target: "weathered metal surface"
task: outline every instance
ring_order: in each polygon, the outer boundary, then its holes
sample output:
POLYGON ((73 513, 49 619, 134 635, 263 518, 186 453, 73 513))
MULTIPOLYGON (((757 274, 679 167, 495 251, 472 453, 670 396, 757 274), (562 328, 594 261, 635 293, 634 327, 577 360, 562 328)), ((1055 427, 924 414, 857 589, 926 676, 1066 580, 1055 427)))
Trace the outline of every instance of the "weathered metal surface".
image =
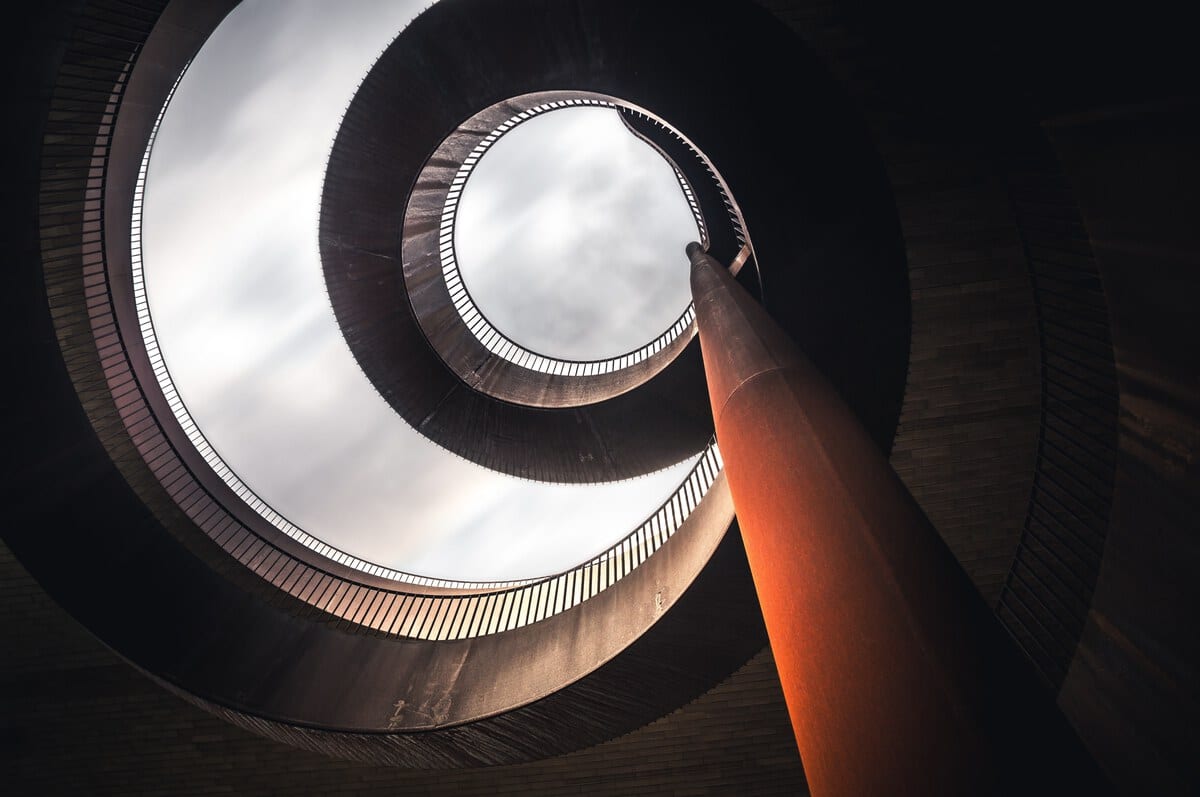
POLYGON ((1102 778, 1024 659, 856 417, 825 378, 723 267, 691 244, 692 283, 711 401, 735 506, 806 773, 815 795, 1060 793, 1069 787, 1087 793, 1105 793, 1102 778))

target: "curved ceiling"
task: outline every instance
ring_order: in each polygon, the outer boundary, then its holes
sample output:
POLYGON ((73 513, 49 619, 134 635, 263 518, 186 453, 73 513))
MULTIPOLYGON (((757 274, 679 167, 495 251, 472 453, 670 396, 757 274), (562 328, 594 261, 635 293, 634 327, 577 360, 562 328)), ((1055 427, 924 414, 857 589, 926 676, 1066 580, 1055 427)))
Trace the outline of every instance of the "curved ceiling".
MULTIPOLYGON (((941 3, 924 18, 917 9, 870 3, 862 9, 832 9, 821 3, 764 2, 820 55, 866 120, 872 142, 882 155, 903 226, 914 300, 912 354, 903 420, 896 436, 892 462, 986 595, 998 596, 1012 560, 1009 527, 1018 531, 1030 504, 1031 461, 1047 460, 1044 503, 1073 499, 1073 459, 1095 456, 1069 435, 1080 422, 1105 445, 1115 446, 1107 416, 1093 412, 1114 389, 1070 360, 1085 345, 1088 368, 1104 366, 1104 342, 1090 343, 1107 322, 1103 290, 1089 260, 1088 229, 1072 214, 1072 188, 1057 174, 1055 161, 1031 149, 1021 155, 1024 172, 1013 184, 1020 225, 1016 225, 1009 187, 1013 135, 1021 123, 1034 127, 1043 114, 1070 113, 1102 103, 1141 102, 1138 80, 1150 71, 1173 86, 1159 62, 1175 60, 1155 35, 1154 57, 1130 71, 1125 51, 1108 43, 1137 37, 1123 13, 1112 37, 1078 34, 1097 30, 1095 17, 1039 7, 1036 14, 1015 13, 1010 4, 988 11, 955 9, 941 3), (1043 361, 1071 391, 1085 386, 1093 399, 1070 399, 1071 392, 1047 390, 1047 405, 1058 412, 1043 455, 1037 451, 1043 361), (1028 283, 1034 257, 1053 324, 1045 336, 1037 331, 1037 296, 1028 283), (1060 347, 1042 358, 1038 342, 1057 341, 1060 347)), ((164 536, 162 519, 174 511, 173 504, 132 499, 129 458, 138 458, 129 447, 118 457, 111 429, 86 419, 76 389, 93 420, 109 397, 85 383, 68 384, 46 308, 47 294, 56 317, 72 320, 91 343, 88 314, 61 297, 83 288, 79 274, 55 271, 54 263, 96 251, 72 237, 73 224, 93 235, 84 199, 90 153, 95 133, 80 136, 79 108, 59 101, 46 130, 61 139, 42 162, 43 253, 28 271, 47 270, 46 286, 38 276, 13 293, 10 320, 18 338, 30 342, 16 354, 40 389, 13 398, 14 416, 24 420, 13 433, 11 488, 17 518, 3 531, 6 541, 46 588, 92 630, 146 667, 170 673, 169 658, 129 641, 132 634, 161 636, 164 649, 177 645, 167 609, 147 613, 147 606, 173 607, 179 599, 169 588, 194 582, 119 581, 147 565, 174 561, 176 542, 164 536), (120 608, 145 621, 140 630, 121 630, 109 615, 120 608), (62 557, 65 545, 75 547, 76 557, 62 557), (109 445, 108 453, 95 442, 99 433, 109 445)), ((1142 510, 1113 519, 1122 537, 1106 549, 1107 591, 1097 604, 1107 625, 1092 628, 1088 651, 1073 671, 1074 687, 1063 699, 1083 706, 1083 720, 1092 733, 1115 740, 1110 757, 1133 784, 1166 783, 1187 770, 1187 751, 1159 720, 1175 718, 1176 693, 1149 678, 1139 667, 1166 665, 1165 680, 1178 671, 1177 648, 1160 648, 1128 599, 1128 592, 1162 598, 1163 542, 1145 537, 1146 522, 1160 522, 1158 501, 1144 501, 1142 510), (1113 704, 1100 707, 1093 698, 1102 693, 1113 704)), ((371 786, 347 777, 341 764, 293 766, 297 760, 264 743, 221 732, 220 723, 203 726, 217 738, 208 751, 179 753, 172 733, 195 719, 189 714, 163 706, 170 732, 153 741, 141 733, 145 714, 123 728, 110 724, 116 682, 87 668, 71 665, 70 683, 47 676, 60 710, 52 721, 40 702, 35 710, 16 709, 43 735, 62 731, 59 741, 77 752, 91 742, 105 759, 63 768, 60 751, 34 760, 52 765, 17 771, 41 783, 77 783, 84 777, 113 782, 168 783, 270 783, 283 789, 302 781, 307 792, 315 781, 330 789, 371 786), (134 748, 173 762, 172 770, 142 769, 138 758, 123 759, 127 774, 112 776, 112 764, 134 748), (232 759, 238 754, 257 762, 253 778, 232 759)), ((732 784, 771 793, 799 784, 799 762, 792 762, 785 787, 779 761, 764 759, 760 736, 728 737, 747 720, 745 693, 722 692, 679 720, 568 762, 590 786, 613 793, 660 789, 663 782, 688 785, 732 784), (687 774, 659 762, 679 749, 669 729, 691 728, 686 738, 713 755, 707 762, 687 762, 687 774), (707 738, 721 738, 720 752, 746 755, 736 761, 703 746, 707 738)), ((372 773, 380 782, 489 793, 499 785, 523 790, 561 781, 558 762, 542 765, 452 774, 372 773)), ((153 3, 87 3, 87 18, 77 34, 92 43, 129 38, 158 18, 153 3)), ((1022 576, 1034 584, 1075 577, 1052 559, 1071 552, 1052 538, 1033 539, 1023 550, 1030 559, 1022 576)), ((124 55, 110 62, 82 59, 69 50, 59 96, 69 95, 92 79, 119 76, 124 55)), ((42 142, 29 139, 20 173, 30 175, 29 203, 12 216, 30 219, 37 192, 37 153, 42 142)), ((1085 129, 1107 135, 1144 111, 1124 107, 1112 125, 1087 126, 1087 119, 1058 120, 1073 136, 1085 129)), ((1029 648, 1068 665, 1075 645, 1029 636, 1029 648)), ((58 669, 63 635, 48 631, 35 638, 58 669)), ((1058 598, 1024 591, 1006 598, 1017 612, 1058 598)), ((1089 530, 1054 525, 1075 515, 1058 507, 1041 521, 1059 535, 1089 530)), ((211 624, 215 609, 198 607, 192 621, 179 624, 183 635, 211 624)), ((143 74, 167 58, 152 45, 139 57, 143 74)), ((700 52, 726 52, 731 38, 708 41, 699 36, 700 52)), ((1107 521, 1107 501, 1087 506, 1088 523, 1107 521)), ((198 553, 205 566, 236 582, 238 565, 224 570, 198 553)), ((249 602, 278 600, 256 593, 254 580, 241 583, 249 602)), ((88 359, 87 351, 64 345, 68 363, 88 359)), ((1180 548, 1170 552, 1174 569, 1189 561, 1180 548)), ((102 651, 75 658, 117 663, 102 651)), ((40 138, 44 112, 28 128, 40 138)), ((769 666, 746 672, 770 680, 769 666)), ((29 624, 22 603, 16 626, 29 624)), ((1154 612, 1156 628, 1170 613, 1154 612)), ((138 691, 139 713, 149 696, 138 691)), ((46 87, 55 71, 46 65, 46 87)), ((1089 590, 1079 605, 1087 612, 1089 590)), ((775 75, 772 86, 789 80, 775 75)))
MULTIPOLYGON (((287 539, 238 512, 228 487, 203 477, 204 462, 177 445, 181 432, 164 399, 137 393, 155 369, 146 352, 112 339, 105 326, 135 324, 138 298, 125 280, 131 266, 117 231, 129 229, 141 154, 160 105, 145 98, 166 95, 189 54, 220 16, 221 7, 200 0, 172 5, 128 78, 112 81, 123 108, 106 159, 102 224, 108 232, 103 257, 89 266, 108 286, 111 309, 72 294, 77 310, 96 316, 85 339, 62 327, 64 353, 105 443, 110 461, 136 493, 116 491, 106 501, 152 509, 116 536, 143 551, 137 560, 123 560, 118 551, 89 548, 89 569, 66 568, 65 599, 98 634, 154 675, 201 702, 258 730, 301 743, 413 762, 501 762, 577 747, 635 726, 700 692, 762 646, 763 637, 738 539, 725 533, 730 517, 725 492, 715 487, 659 552, 615 582, 602 566, 580 571, 570 590, 588 597, 549 617, 542 610, 567 598, 549 583, 534 601, 505 609, 504 631, 459 639, 458 632, 474 615, 453 609, 455 594, 434 599, 396 590, 384 576, 315 563, 287 539), (580 709, 598 692, 629 695, 579 728, 580 709), (390 619, 420 605, 422 638, 396 636, 390 619), (174 631, 145 635, 146 605, 174 631), (314 690, 319 673, 345 674, 314 690)), ((720 166, 752 229, 764 294, 784 325, 828 365, 850 355, 864 371, 832 368, 832 376, 885 448, 895 427, 907 357, 908 294, 903 250, 886 180, 855 115, 819 68, 769 15, 736 4, 712 10, 719 20, 691 18, 679 8, 530 2, 524 11, 560 34, 562 46, 551 52, 512 45, 522 37, 541 41, 539 25, 515 25, 510 11, 489 3, 451 2, 427 10, 388 48, 371 73, 407 95, 405 103, 352 107, 341 127, 353 134, 365 108, 380 126, 405 135, 375 139, 409 148, 397 162, 415 176, 428 152, 474 110, 563 78, 664 113, 720 166), (801 102, 754 103, 736 120, 687 99, 686 87, 707 86, 707 99, 742 97, 757 77, 782 70, 803 78, 792 90, 824 112, 781 127, 781 115, 798 114, 801 102), (724 65, 690 63, 696 39, 719 35, 781 45, 753 51, 732 74, 724 65), (693 25, 665 49, 659 30, 680 31, 681 22, 693 25), (802 145, 763 168, 784 141, 802 145), (446 48, 449 41, 471 48, 472 59, 446 48), (485 35, 508 30, 504 44, 485 35), (864 280, 876 289, 861 296, 864 280)), ((477 424, 501 403, 481 403, 455 437, 512 444, 508 428, 477 424)), ((400 314, 407 312, 402 293, 374 286, 400 314)), ((563 439, 541 428, 541 449, 563 451, 563 439)), ((612 428, 645 420, 613 406, 612 428)), ((367 192, 354 201, 369 213, 382 193, 367 192)), ((500 596, 471 595, 472 607, 491 606, 500 596)), ((402 208, 378 206, 397 223, 402 208)), ((661 394, 651 389, 642 406, 653 407, 661 394)), ((452 406, 444 393, 438 412, 452 406)))

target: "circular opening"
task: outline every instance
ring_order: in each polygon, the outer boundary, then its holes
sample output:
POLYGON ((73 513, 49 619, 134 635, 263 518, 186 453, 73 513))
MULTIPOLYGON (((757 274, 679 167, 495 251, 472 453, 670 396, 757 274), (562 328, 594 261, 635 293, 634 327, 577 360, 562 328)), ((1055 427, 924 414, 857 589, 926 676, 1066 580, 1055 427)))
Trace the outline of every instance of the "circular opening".
MULTIPOLYGON (((592 92, 555 90, 518 95, 475 112, 452 131, 424 162, 404 212, 402 247, 404 290, 425 339, 445 365, 476 392, 520 405, 558 409, 594 404, 631 392, 655 378, 687 381, 686 349, 696 334, 685 250, 689 241, 748 244, 740 214, 716 168, 681 132, 647 109, 613 96, 592 92)), ((371 247, 372 234, 356 231, 357 218, 334 210, 324 236, 329 240, 331 295, 346 324, 372 336, 352 304, 372 306, 379 301, 346 275, 358 269, 367 274, 375 264, 355 261, 356 253, 371 247)), ((348 167, 332 168, 337 195, 355 193, 357 176, 348 167)), ((357 342, 356 355, 372 364, 378 357, 367 345, 357 342)))
POLYGON ((655 149, 632 133, 616 108, 592 105, 540 108, 493 140, 470 170, 457 205, 453 239, 458 271, 474 305, 498 332, 528 350, 559 360, 588 361, 618 357, 650 343, 678 320, 691 303, 684 246, 702 235, 675 168, 655 149))

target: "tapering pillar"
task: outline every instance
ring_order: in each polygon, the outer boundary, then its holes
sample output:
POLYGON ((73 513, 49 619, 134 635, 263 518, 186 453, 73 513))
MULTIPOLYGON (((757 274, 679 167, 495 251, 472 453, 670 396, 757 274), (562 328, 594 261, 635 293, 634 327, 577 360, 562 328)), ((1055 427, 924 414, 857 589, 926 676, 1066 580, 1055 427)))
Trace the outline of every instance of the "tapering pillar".
POLYGON ((699 244, 690 244, 692 290, 718 442, 802 761, 815 797, 1077 793, 1106 793, 1105 782, 1035 675, 853 412, 766 312, 699 244))

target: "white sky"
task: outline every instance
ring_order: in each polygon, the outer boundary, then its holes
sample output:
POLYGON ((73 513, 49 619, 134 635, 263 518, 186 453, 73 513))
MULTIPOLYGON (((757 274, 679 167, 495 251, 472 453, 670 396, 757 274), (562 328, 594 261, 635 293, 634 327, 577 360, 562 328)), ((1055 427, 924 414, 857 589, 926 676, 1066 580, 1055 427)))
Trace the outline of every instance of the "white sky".
MULTIPOLYGON (((317 220, 324 166, 341 114, 372 62, 424 3, 371 0, 249 0, 234 10, 195 59, 164 118, 150 163, 143 223, 144 267, 154 323, 172 379, 196 422, 228 465, 269 504, 315 537, 378 564, 437 577, 483 580, 534 577, 574 566, 630 532, 679 484, 692 462, 638 479, 598 486, 540 484, 497 474, 448 453, 414 431, 383 401, 360 371, 338 329, 325 291, 317 244, 317 220)), ((686 275, 682 253, 670 268, 686 275)), ((663 180, 676 180, 664 167, 663 180)))
POLYGON ((461 196, 455 227, 455 251, 460 273, 477 306, 497 329, 531 351, 568 360, 596 360, 620 356, 647 344, 672 325, 691 302, 686 244, 701 235, 671 167, 656 150, 628 132, 615 109, 580 107, 543 113, 517 126, 492 145, 470 175, 461 196))

